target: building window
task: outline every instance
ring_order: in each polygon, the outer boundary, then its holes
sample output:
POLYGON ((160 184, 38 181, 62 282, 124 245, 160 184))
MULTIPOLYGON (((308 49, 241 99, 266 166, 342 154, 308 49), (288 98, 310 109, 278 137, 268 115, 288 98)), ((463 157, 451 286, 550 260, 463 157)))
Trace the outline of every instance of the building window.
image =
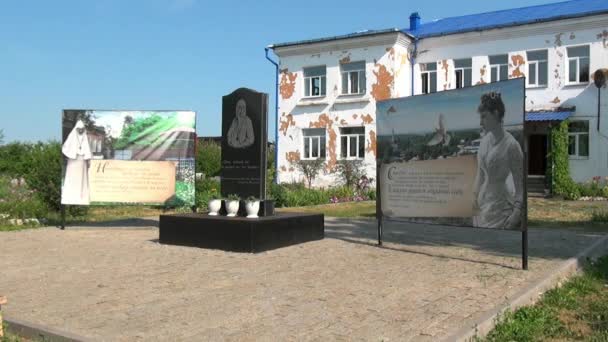
POLYGON ((455 71, 456 77, 456 89, 460 88, 467 87, 472 85, 472 58, 462 59, 454 60, 455 71))
POLYGON ((342 85, 341 94, 364 94, 366 90, 366 85, 365 62, 363 61, 359 62, 356 62, 344 64, 341 65, 342 85))
POLYGON ((571 47, 567 48, 567 54, 568 62, 567 66, 568 70, 568 83, 585 83, 589 82, 590 58, 590 49, 588 45, 584 46, 571 47))
POLYGON ((420 64, 421 72, 422 90, 422 94, 433 93, 437 91, 437 67, 436 63, 427 63, 425 64, 420 64))
POLYGON ((568 150, 569 156, 575 158, 588 158, 589 154, 589 121, 574 121, 569 123, 568 132, 569 143, 568 150))
POLYGON ((547 61, 548 59, 548 55, 547 50, 541 50, 537 51, 528 51, 527 54, 528 66, 527 85, 533 87, 547 86, 548 74, 548 65, 547 61))
POLYGON ((326 95, 326 66, 320 66, 314 67, 304 68, 304 84, 305 88, 304 91, 305 97, 318 97, 326 95))
POLYGON ((495 82, 509 79, 508 78, 508 54, 501 55, 489 56, 489 60, 491 73, 491 82, 495 82))
POLYGON ((365 127, 344 127, 340 128, 341 140, 341 157, 344 159, 363 159, 365 151, 365 127))
POLYGON ((303 150, 304 152, 303 159, 324 159, 326 155, 326 130, 323 128, 313 128, 311 129, 303 129, 303 150))

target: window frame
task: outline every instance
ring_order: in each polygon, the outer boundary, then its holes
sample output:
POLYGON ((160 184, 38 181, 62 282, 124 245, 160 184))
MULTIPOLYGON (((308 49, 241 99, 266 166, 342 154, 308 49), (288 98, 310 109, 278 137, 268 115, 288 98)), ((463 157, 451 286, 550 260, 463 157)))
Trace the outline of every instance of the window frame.
POLYGON ((342 64, 340 72, 341 74, 340 85, 341 89, 340 91, 340 95, 362 95, 366 94, 367 90, 366 83, 367 79, 366 74, 366 65, 365 61, 357 61, 344 64, 345 65, 359 63, 363 63, 363 66, 364 67, 346 71, 342 70, 343 66, 342 64), (352 80, 351 73, 357 73, 358 81, 357 87, 358 91, 357 93, 351 92, 352 86, 352 80), (343 88, 344 82, 344 77, 347 77, 347 92, 345 93, 343 88))
POLYGON ((340 153, 339 155, 341 160, 365 160, 365 126, 347 126, 345 127, 340 127, 340 153), (342 130, 346 128, 362 128, 364 132, 360 133, 342 133, 342 130), (356 147, 355 151, 357 155, 355 156, 351 156, 351 138, 355 138, 356 142, 356 147), (346 151, 343 150, 342 146, 342 142, 345 137, 346 139, 346 151), (346 157, 343 156, 345 151, 346 157), (362 156, 358 155, 362 152, 362 156))
POLYGON ((437 92, 437 70, 435 61, 430 63, 421 63, 421 65, 424 65, 425 70, 423 71, 421 66, 420 76, 421 74, 421 94, 428 94, 437 92), (431 83, 431 78, 432 80, 431 74, 435 74, 435 91, 430 91, 432 90, 431 83), (428 70, 428 65, 429 65, 432 64, 436 67, 435 68, 434 70, 428 70), (425 75, 426 77, 426 87, 424 86, 425 80, 425 75))
POLYGON ((575 45, 566 47, 566 85, 582 85, 587 84, 591 82, 591 67, 590 69, 591 63, 591 48, 589 44, 584 44, 580 45, 575 45), (581 70, 580 60, 585 58, 588 60, 589 69, 588 74, 588 81, 580 81, 580 68, 581 70), (568 51, 571 48, 577 48, 580 47, 587 47, 589 54, 587 57, 582 57, 578 56, 574 57, 570 57, 568 51), (570 61, 575 59, 577 63, 576 72, 576 81, 570 81, 570 61))
POLYGON ((530 88, 538 88, 547 87, 549 82, 549 65, 548 60, 549 58, 548 53, 548 49, 538 49, 536 50, 530 50, 526 51, 526 60, 528 65, 527 69, 526 82, 526 86, 530 88), (545 73, 546 71, 546 76, 547 84, 539 84, 540 75, 540 71, 539 64, 543 62, 546 64, 545 73), (546 59, 540 59, 530 60, 528 54, 535 52, 540 52, 542 51, 546 52, 547 56, 546 59), (530 83, 530 67, 533 63, 535 66, 535 84, 530 83))
POLYGON ((492 57, 496 57, 505 56, 507 57, 506 63, 494 64, 489 63, 490 65, 490 83, 504 81, 501 77, 501 72, 504 68, 507 72, 506 77, 504 80, 508 80, 509 78, 508 73, 508 54, 500 54, 496 55, 487 56, 489 61, 492 57), (492 80, 492 69, 493 69, 496 68, 496 74, 497 78, 496 80, 492 80))
POLYGON ((570 132, 570 126, 568 129, 568 153, 569 159, 576 160, 584 160, 589 159, 590 149, 591 151, 590 144, 590 139, 589 120, 572 120, 570 124, 578 122, 587 122, 587 132, 570 132), (587 155, 580 155, 580 136, 587 136, 587 155), (574 144, 575 148, 574 150, 574 154, 570 154, 570 139, 572 136, 574 139, 574 144))
POLYGON ((303 68, 303 84, 304 90, 303 94, 304 94, 303 98, 321 98, 326 96, 327 90, 327 65, 318 65, 316 66, 308 66, 303 68), (320 68, 319 67, 325 68, 325 73, 322 75, 306 76, 306 69, 320 68), (319 79, 319 95, 312 95, 314 87, 313 86, 313 79, 319 79), (307 79, 309 81, 307 90, 307 79), (326 85, 323 88, 323 82, 326 85), (308 90, 309 95, 306 94, 308 90), (322 91, 325 90, 325 92, 322 91))
POLYGON ((327 148, 326 143, 326 129, 322 129, 324 134, 306 134, 305 132, 309 130, 315 130, 315 128, 303 128, 302 131, 302 160, 315 160, 320 159, 325 160, 327 148), (313 157, 313 140, 317 140, 317 157, 313 157), (309 156, 306 155, 306 146, 307 142, 309 145, 309 156))
POLYGON ((472 86, 472 62, 472 58, 459 58, 461 59, 454 60, 455 89, 459 89, 472 86), (469 67, 456 67, 456 61, 460 61, 462 60, 468 60, 471 62, 471 66, 469 67), (465 73, 467 70, 471 73, 469 78, 470 84, 465 84, 465 73), (459 84, 458 79, 458 75, 460 71, 461 77, 461 83, 463 84, 459 84))

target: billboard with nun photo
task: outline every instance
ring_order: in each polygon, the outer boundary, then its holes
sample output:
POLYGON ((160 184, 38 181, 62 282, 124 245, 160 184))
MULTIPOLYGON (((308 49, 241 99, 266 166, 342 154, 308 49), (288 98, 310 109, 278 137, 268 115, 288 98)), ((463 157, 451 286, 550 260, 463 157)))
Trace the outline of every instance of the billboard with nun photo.
POLYGON ((417 222, 501 229, 522 229, 526 213, 524 137, 523 133, 525 88, 523 78, 423 95, 386 100, 377 103, 379 205, 383 217, 417 222))
POLYGON ((62 114, 62 151, 63 163, 61 203, 67 205, 126 204, 148 204, 172 206, 194 206, 195 146, 196 141, 195 126, 195 113, 191 111, 123 111, 101 110, 64 110, 62 114))

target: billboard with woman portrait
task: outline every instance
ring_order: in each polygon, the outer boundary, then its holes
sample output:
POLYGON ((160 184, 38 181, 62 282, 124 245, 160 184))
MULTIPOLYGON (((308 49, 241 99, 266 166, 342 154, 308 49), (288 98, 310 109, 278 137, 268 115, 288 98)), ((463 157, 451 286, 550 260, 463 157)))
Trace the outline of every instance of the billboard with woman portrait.
POLYGON ((418 222, 486 228, 518 230, 525 226, 526 208, 524 134, 524 99, 525 95, 524 78, 416 96, 386 100, 377 103, 378 156, 379 208, 383 217, 418 222))
POLYGON ((61 203, 67 205, 126 204, 150 204, 172 206, 194 206, 195 144, 195 113, 191 111, 127 111, 105 110, 64 110, 62 114, 62 151, 63 163, 61 203))

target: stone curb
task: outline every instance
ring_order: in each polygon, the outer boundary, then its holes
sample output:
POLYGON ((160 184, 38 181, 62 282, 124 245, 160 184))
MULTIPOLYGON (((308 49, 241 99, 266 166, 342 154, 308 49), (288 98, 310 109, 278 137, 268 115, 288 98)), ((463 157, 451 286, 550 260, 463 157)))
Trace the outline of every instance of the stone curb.
POLYGON ((36 341, 41 340, 51 342, 87 342, 94 340, 87 338, 71 333, 59 330, 34 323, 24 321, 8 317, 4 314, 4 321, 7 325, 7 331, 15 335, 28 339, 36 341))
POLYGON ((597 241, 574 257, 567 259, 557 270, 548 272, 544 274, 540 281, 525 288, 519 291, 506 303, 480 316, 465 321, 461 329, 444 339, 444 341, 472 341, 475 336, 481 337, 486 335, 495 327, 497 318, 501 316, 507 310, 513 310, 526 305, 530 305, 536 302, 543 293, 559 285, 568 278, 573 275, 580 272, 588 258, 596 258, 605 255, 608 251, 608 235, 602 237, 597 241))

